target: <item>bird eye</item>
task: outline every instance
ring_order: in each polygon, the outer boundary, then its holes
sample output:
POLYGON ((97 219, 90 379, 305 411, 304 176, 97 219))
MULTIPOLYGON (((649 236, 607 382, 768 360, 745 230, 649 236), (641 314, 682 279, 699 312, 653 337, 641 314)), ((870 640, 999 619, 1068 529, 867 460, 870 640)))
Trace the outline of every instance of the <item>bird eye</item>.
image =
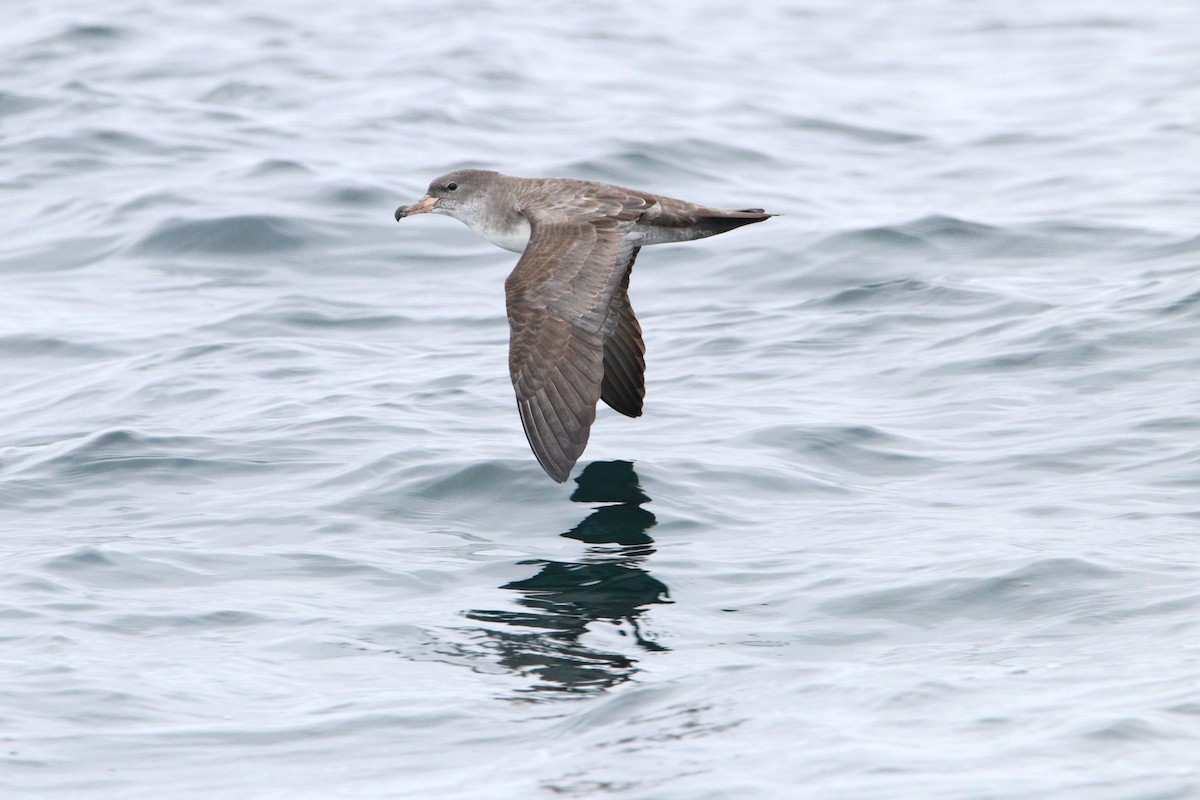
POLYGON ((457 183, 451 182, 446 185, 446 189, 449 191, 454 191, 458 188, 457 183))

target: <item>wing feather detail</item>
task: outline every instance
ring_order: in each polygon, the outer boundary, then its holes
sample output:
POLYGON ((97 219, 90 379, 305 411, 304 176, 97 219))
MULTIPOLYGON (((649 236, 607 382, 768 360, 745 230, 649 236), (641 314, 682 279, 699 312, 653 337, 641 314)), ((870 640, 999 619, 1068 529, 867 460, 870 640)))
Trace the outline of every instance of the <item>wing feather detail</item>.
POLYGON ((628 331, 629 322, 622 326, 622 313, 612 318, 610 307, 619 291, 623 296, 629 268, 636 251, 636 237, 628 236, 634 218, 629 208, 643 203, 639 197, 633 204, 617 198, 587 198, 591 206, 540 208, 528 214, 532 237, 505 286, 510 330, 509 366, 520 415, 529 444, 542 467, 555 481, 564 482, 586 446, 606 375, 605 342, 615 331, 628 331))
POLYGON ((628 287, 632 269, 638 251, 636 248, 631 255, 620 286, 610 305, 610 323, 611 331, 605 339, 603 361, 604 376, 601 389, 601 399, 616 411, 631 417, 641 416, 645 390, 644 378, 645 366, 645 348, 641 329, 628 298, 628 287))

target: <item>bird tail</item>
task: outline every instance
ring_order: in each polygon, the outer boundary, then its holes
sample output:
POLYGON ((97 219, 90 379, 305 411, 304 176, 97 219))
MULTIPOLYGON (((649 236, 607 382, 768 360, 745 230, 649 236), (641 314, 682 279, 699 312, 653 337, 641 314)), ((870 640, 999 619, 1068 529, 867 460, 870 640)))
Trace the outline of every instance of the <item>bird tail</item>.
POLYGON ((766 213, 763 209, 743 209, 732 211, 720 211, 697 217, 695 227, 705 237, 723 233, 747 225, 763 221, 771 217, 779 215, 766 213))

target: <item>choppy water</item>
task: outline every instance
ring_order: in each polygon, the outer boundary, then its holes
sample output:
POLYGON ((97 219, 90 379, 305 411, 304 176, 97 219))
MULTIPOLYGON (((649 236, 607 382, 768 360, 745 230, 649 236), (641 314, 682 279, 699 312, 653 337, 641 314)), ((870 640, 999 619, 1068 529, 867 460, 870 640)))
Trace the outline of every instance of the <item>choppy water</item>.
POLYGON ((60 2, 10 2, 0 40, 0 381, 0 526, 3 530, 0 791, 7 797, 1182 798, 1200 796, 1200 371, 1200 15, 1194 3, 882 2, 544 4, 536 13, 497 3, 60 2), (449 219, 391 220, 435 175, 459 166, 603 179, 721 206, 764 206, 786 216, 697 244, 648 250, 632 287, 650 351, 648 414, 635 422, 602 409, 576 483, 553 485, 527 451, 508 386, 502 281, 514 260, 449 219))

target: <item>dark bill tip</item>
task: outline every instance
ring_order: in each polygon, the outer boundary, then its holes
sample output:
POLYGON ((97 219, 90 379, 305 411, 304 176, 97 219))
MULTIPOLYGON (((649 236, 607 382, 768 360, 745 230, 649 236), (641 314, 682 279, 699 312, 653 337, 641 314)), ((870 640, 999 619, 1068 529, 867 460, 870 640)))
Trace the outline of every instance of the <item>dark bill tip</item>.
POLYGON ((438 206, 438 198, 427 194, 418 202, 408 206, 402 206, 398 208, 395 214, 395 218, 398 222, 404 217, 431 212, 438 206))

